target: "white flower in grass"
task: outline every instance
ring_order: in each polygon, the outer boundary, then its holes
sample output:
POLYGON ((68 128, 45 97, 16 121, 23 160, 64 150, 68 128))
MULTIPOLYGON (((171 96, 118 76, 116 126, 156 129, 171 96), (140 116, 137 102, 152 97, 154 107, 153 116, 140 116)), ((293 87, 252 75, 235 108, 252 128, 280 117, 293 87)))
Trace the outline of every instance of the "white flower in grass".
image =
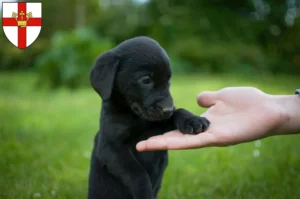
POLYGON ((56 195, 56 191, 54 190, 52 190, 51 193, 53 196, 56 195))
POLYGON ((41 197, 41 194, 37 192, 38 193, 34 193, 33 196, 34 198, 38 198, 41 197))
POLYGON ((84 157, 86 158, 90 158, 91 154, 89 151, 85 151, 83 154, 84 157))
POLYGON ((260 155, 260 151, 257 149, 256 148, 253 152, 253 156, 255 157, 259 157, 260 155))
POLYGON ((261 146, 261 142, 262 141, 258 140, 254 142, 255 147, 260 147, 261 146))

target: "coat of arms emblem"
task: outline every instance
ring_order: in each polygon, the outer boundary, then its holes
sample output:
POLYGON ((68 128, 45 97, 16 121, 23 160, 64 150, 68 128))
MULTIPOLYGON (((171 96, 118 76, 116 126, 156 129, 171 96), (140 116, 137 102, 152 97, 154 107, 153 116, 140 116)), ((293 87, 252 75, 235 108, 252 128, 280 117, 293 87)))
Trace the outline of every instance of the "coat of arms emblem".
POLYGON ((42 24, 42 3, 33 3, 21 2, 17 3, 7 2, 2 2, 2 24, 4 32, 7 38, 12 44, 21 49, 27 48, 29 46, 37 39, 41 30, 42 24))

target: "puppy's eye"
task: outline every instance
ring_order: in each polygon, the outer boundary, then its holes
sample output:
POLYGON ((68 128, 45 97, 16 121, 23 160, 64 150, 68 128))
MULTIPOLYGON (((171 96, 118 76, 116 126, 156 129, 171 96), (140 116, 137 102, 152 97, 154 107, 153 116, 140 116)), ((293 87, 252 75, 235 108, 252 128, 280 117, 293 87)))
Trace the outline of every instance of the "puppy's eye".
POLYGON ((151 84, 152 82, 151 78, 149 76, 145 76, 141 78, 140 81, 141 83, 146 84, 151 84))

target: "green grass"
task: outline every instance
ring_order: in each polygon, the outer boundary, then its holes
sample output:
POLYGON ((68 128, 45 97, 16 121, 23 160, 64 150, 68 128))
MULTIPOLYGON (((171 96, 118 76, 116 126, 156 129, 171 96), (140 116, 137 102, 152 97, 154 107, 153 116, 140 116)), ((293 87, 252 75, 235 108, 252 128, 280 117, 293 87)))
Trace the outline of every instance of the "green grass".
MULTIPOLYGON (((34 89, 35 76, 31 74, 10 73, 1 73, 0 78, 0 199, 25 199, 29 198, 58 199, 78 199, 86 197, 90 154, 92 148, 93 138, 98 128, 98 124, 100 105, 100 99, 91 88, 83 88, 73 92, 63 89, 55 91, 39 90, 34 89)), ((163 186, 160 192, 160 199, 171 199, 226 198, 231 199, 236 198, 287 199, 300 198, 300 135, 267 138, 260 141, 260 146, 255 142, 223 148, 206 148, 202 149, 170 152, 170 162, 163 180, 163 186), (261 154, 255 158, 253 154, 256 149, 261 154)), ((175 76, 172 83, 172 93, 177 106, 186 108, 199 115, 204 109, 198 107, 195 98, 198 93, 203 90, 214 90, 229 86, 256 86, 267 92, 275 94, 292 94, 295 88, 300 85, 300 80, 295 77, 256 77, 220 76, 197 76, 175 76)))

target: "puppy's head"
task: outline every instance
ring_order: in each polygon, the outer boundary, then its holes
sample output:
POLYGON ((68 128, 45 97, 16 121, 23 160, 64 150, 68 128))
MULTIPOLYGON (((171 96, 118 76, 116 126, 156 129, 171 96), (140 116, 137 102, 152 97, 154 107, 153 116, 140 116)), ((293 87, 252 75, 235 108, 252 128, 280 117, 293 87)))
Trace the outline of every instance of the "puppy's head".
POLYGON ((159 121, 170 118, 174 110, 173 101, 169 90, 171 75, 170 62, 167 54, 163 48, 158 43, 152 39, 147 37, 136 37, 123 42, 113 49, 102 54, 98 57, 90 74, 91 83, 96 92, 100 95, 103 101, 110 100, 114 97, 116 93, 126 101, 122 106, 128 106, 137 115, 142 118, 149 121, 159 121))

